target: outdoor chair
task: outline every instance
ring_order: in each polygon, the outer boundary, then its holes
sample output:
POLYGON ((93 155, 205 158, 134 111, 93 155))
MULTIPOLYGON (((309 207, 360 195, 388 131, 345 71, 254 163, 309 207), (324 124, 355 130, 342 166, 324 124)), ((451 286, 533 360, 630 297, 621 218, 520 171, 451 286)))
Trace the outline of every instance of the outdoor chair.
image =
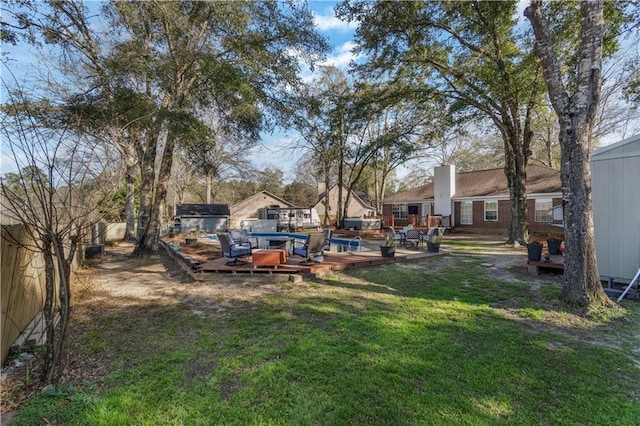
POLYGON ((439 244, 441 236, 441 229, 443 233, 445 228, 431 227, 427 232, 427 233, 422 235, 423 243, 426 239, 429 251, 435 250, 436 246, 439 250, 439 244))
POLYGON ((325 234, 325 239, 323 249, 325 251, 330 251, 330 242, 332 234, 332 230, 330 229, 325 229, 323 232, 324 236, 325 234))
POLYGON ((258 248, 258 237, 250 237, 246 229, 235 230, 235 229, 229 232, 234 242, 238 243, 243 246, 249 245, 253 249, 258 248))
POLYGON ((300 256, 305 257, 305 261, 299 262, 302 264, 306 264, 317 263, 319 262, 312 260, 315 258, 322 255, 326 237, 324 233, 316 233, 314 234, 309 234, 306 239, 302 246, 294 246, 293 253, 300 256))
POLYGON ((226 265, 242 265, 247 263, 246 261, 242 261, 238 259, 244 257, 251 256, 251 246, 247 244, 247 245, 240 244, 235 242, 229 233, 219 233, 217 234, 221 247, 223 256, 230 259, 229 260, 226 265))
POLYGON ((393 241, 399 242, 402 246, 404 242, 403 237, 404 236, 400 233, 395 231, 394 227, 393 226, 389 228, 389 232, 391 233, 393 241))
POLYGON ((422 236, 421 232, 417 229, 408 229, 406 232, 405 237, 405 241, 406 243, 410 243, 418 248, 418 244, 422 244, 422 236))

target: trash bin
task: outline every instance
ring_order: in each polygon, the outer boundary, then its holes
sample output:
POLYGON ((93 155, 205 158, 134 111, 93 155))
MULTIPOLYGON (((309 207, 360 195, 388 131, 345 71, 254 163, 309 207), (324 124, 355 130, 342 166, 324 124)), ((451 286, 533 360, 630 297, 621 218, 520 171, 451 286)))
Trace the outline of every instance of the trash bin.
POLYGON ((554 238, 552 238, 547 240, 549 254, 553 255, 557 255, 561 252, 560 251, 561 240, 554 238))
POLYGON ((529 243, 528 245, 527 243, 528 260, 531 261, 539 261, 541 260, 542 250, 542 244, 538 243, 529 243))

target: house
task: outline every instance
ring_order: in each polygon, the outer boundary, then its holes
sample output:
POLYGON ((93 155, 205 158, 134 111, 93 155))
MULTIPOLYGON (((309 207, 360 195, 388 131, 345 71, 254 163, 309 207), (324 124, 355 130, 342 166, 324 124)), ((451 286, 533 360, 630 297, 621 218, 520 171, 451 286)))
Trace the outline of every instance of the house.
POLYGON ((230 210, 228 204, 177 204, 176 211, 175 225, 180 227, 180 233, 186 233, 198 230, 208 232, 213 232, 227 229, 230 215, 230 210))
MULTIPOLYGON (((325 191, 323 183, 318 185, 318 200, 313 207, 318 213, 321 223, 325 224, 325 203, 328 203, 328 223, 335 224, 338 201, 338 195, 339 191, 337 185, 332 186, 329 191, 325 191)), ((350 201, 347 210, 347 217, 362 217, 374 215, 376 210, 368 200, 368 196, 364 192, 354 191, 351 194, 350 201)), ((343 204, 346 199, 347 189, 343 184, 342 194, 343 204)))
MULTIPOLYGON (((425 222, 424 218, 431 215, 441 215, 449 220, 444 222, 455 228, 488 232, 502 232, 508 229, 511 221, 509 189, 503 168, 456 173, 454 165, 444 165, 435 168, 433 181, 425 185, 386 197, 383 201, 383 217, 393 216, 395 226, 418 225, 425 222)), ((562 205, 560 171, 540 165, 528 165, 526 180, 529 231, 533 232, 548 233, 558 233, 552 207, 562 205)))
POLYGON ((601 276, 631 281, 640 267, 640 134, 599 149, 591 153, 591 168, 593 211, 595 240, 598 269, 601 276))
POLYGON ((271 207, 291 208, 295 206, 287 201, 265 190, 263 190, 237 203, 230 207, 231 217, 235 220, 255 218, 258 219, 258 210, 262 208, 271 207))

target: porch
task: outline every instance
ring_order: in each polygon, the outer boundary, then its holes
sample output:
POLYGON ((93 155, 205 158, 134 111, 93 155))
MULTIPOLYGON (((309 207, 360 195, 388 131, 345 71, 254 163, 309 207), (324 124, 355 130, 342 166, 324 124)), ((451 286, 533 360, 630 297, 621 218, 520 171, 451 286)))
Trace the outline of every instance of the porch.
POLYGON ((411 214, 406 218, 397 218, 393 215, 384 215, 380 216, 383 228, 413 226, 414 228, 427 229, 435 227, 440 227, 451 228, 451 216, 433 215, 422 216, 411 214))

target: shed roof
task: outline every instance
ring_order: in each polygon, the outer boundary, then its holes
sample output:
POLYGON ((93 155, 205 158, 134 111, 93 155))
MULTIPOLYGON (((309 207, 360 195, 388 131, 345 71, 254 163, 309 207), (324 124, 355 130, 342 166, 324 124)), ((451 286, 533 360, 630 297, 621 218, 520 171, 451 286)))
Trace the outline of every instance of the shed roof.
MULTIPOLYGON (((507 181, 503 168, 495 168, 468 172, 456 173, 456 191, 453 198, 497 196, 509 196, 509 191, 507 181)), ((556 193, 561 192, 560 172, 552 168, 540 165, 532 164, 527 167, 527 179, 526 184, 528 193, 556 193)), ((386 197, 383 203, 414 202, 433 199, 434 195, 434 184, 431 182, 424 185, 386 197)))
POLYGON ((201 217, 208 216, 230 216, 230 210, 228 204, 178 204, 176 207, 176 214, 179 216, 197 216, 201 217))
POLYGON ((603 147, 596 150, 591 154, 591 161, 605 160, 614 157, 623 157, 640 156, 640 134, 635 135, 620 141, 603 147))

